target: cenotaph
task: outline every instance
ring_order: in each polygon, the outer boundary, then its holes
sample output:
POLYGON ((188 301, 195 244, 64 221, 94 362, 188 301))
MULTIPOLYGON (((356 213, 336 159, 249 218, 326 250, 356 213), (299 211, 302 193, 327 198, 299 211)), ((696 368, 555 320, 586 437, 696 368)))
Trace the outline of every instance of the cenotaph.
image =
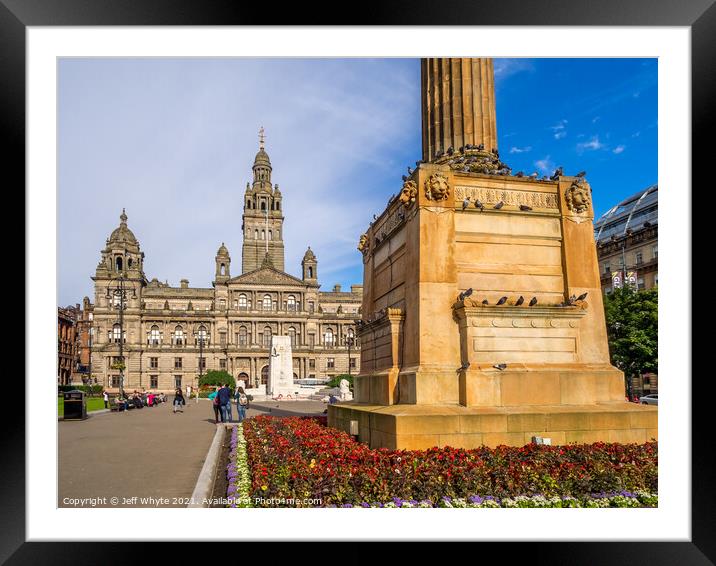
POLYGON ((423 59, 422 64, 423 158, 404 180, 402 188, 359 240, 364 266, 362 316, 358 331, 361 344, 361 371, 354 381, 355 400, 328 406, 328 425, 350 432, 352 421, 358 421, 359 439, 375 447, 423 449, 435 446, 472 447, 526 444, 538 436, 554 444, 604 442, 644 442, 657 437, 657 408, 625 402, 624 375, 610 363, 593 227, 592 191, 583 174, 568 177, 560 168, 548 177, 512 172, 497 150, 492 59, 423 59))
POLYGON ((267 386, 267 394, 275 398, 279 396, 285 398, 289 396, 295 397, 297 389, 293 382, 292 351, 290 336, 280 336, 274 335, 271 340, 268 383, 267 386))

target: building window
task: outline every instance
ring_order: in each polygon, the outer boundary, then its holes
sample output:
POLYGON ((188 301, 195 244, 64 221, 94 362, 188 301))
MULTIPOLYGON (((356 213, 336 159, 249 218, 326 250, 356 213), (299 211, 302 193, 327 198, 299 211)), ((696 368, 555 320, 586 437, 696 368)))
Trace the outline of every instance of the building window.
POLYGON ((199 346, 201 342, 205 346, 209 343, 206 327, 203 325, 199 327, 197 332, 196 343, 199 346))
POLYGON ((297 305, 296 301, 295 296, 291 295, 289 295, 287 299, 287 310, 290 311, 296 311, 297 309, 297 305))
POLYGON ((309 359, 309 369, 314 370, 316 369, 316 360, 314 359, 309 359))
POLYGON ((333 347, 334 345, 334 335, 332 329, 328 328, 325 333, 324 336, 324 343, 326 347, 333 347))
POLYGON ((174 345, 181 346, 185 345, 185 334, 181 326, 176 326, 173 333, 173 341, 174 345))
POLYGON ((657 259, 658 257, 658 246, 656 245, 654 245, 652 249, 652 254, 654 259, 657 259))
POLYGON ((220 345, 223 347, 225 347, 227 342, 226 334, 225 332, 221 332, 220 335, 220 345))
POLYGON ((309 342, 309 346, 310 348, 314 348, 315 344, 315 334, 311 333, 308 336, 309 342))
POLYGON ((610 274, 611 272, 611 268, 609 263, 605 263, 604 266, 604 273, 606 274, 610 274))
POLYGON ((637 266, 642 264, 643 262, 643 255, 641 251, 635 253, 635 262, 637 266))
POLYGON ((351 357, 349 362, 349 366, 351 369, 355 369, 356 367, 356 358, 351 357))
POLYGON ((157 325, 153 325, 150 331, 149 344, 153 346, 158 346, 161 342, 161 337, 159 328, 157 325))
POLYGON ((271 343, 271 340, 272 332, 271 328, 267 326, 267 327, 264 328, 263 335, 263 344, 265 347, 269 347, 271 343))
POLYGON ((111 377, 112 383, 112 387, 115 388, 119 388, 120 386, 120 376, 118 375, 112 375, 112 379, 111 377))
POLYGON ((641 290, 645 289, 645 284, 644 279, 640 277, 637 281, 637 286, 639 290, 641 290))
POLYGON ((119 343, 120 341, 120 337, 122 336, 122 332, 121 328, 119 324, 115 324, 112 329, 111 336, 111 341, 114 343, 119 343))
POLYGON ((315 306, 313 301, 309 301, 308 305, 309 307, 309 313, 313 314, 315 310, 315 306))
POLYGON ((262 305, 262 309, 265 311, 270 311, 272 308, 272 301, 270 295, 265 295, 263 296, 262 305))
POLYGON ((150 360, 150 369, 158 369, 158 357, 151 357, 150 360))
POLYGON ((244 347, 247 346, 247 329, 244 325, 239 328, 238 341, 239 345, 244 347))
POLYGON ((238 309, 242 311, 244 311, 248 310, 248 306, 247 297, 245 294, 241 294, 240 296, 239 294, 238 305, 238 309))
POLYGON ((153 389, 157 389, 158 387, 158 376, 156 375, 151 375, 150 378, 150 388, 153 389))
POLYGON ((220 304, 220 310, 226 310, 226 300, 224 299, 220 299, 219 306, 220 304))
POLYGON ((174 368, 177 369, 182 369, 182 358, 180 357, 175 357, 174 368))
POLYGON ((227 366, 226 359, 220 359, 220 369, 222 370, 226 370, 227 368, 227 366))
POLYGON ((292 348, 296 346, 296 330, 293 326, 288 329, 288 334, 290 338, 292 348))
POLYGON ((180 375, 176 375, 174 376, 175 382, 175 388, 177 389, 181 389, 182 387, 182 376, 180 375))
POLYGON ((335 367, 335 358, 327 358, 327 369, 334 369, 335 367))

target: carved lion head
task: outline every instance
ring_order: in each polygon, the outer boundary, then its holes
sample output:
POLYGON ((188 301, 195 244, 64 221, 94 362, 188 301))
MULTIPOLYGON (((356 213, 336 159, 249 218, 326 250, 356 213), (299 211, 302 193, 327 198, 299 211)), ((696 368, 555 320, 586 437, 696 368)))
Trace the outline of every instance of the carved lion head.
POLYGON ((446 200, 449 196, 449 185, 446 178, 439 173, 435 173, 426 180, 425 185, 426 197, 430 200, 446 200))
POLYGON ((589 186, 583 181, 575 181, 567 190, 565 194, 565 198, 568 208, 572 211, 579 214, 587 210, 591 203, 591 198, 589 186))

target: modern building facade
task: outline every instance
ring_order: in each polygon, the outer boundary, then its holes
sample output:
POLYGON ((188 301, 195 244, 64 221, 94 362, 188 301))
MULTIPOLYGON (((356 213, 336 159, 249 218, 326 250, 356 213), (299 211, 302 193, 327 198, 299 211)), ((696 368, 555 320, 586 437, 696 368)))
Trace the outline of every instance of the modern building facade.
POLYGON ((595 238, 600 269, 601 287, 606 294, 624 284, 629 284, 641 290, 651 288, 658 284, 658 185, 654 185, 631 196, 610 209, 595 222, 595 238))
POLYGON ((209 370, 225 370, 254 387, 267 382, 271 336, 276 335, 290 336, 292 344, 294 379, 331 377, 339 374, 359 371, 359 354, 355 328, 362 298, 362 285, 352 285, 350 291, 342 291, 338 284, 329 292, 321 292, 318 280, 318 259, 309 246, 302 260, 302 278, 284 272, 283 213, 281 193, 271 182, 272 167, 262 141, 253 166, 253 183, 248 185, 244 196, 242 274, 232 277, 230 252, 223 243, 216 252, 214 281, 211 288, 191 287, 184 278, 178 287, 145 277, 145 256, 123 210, 119 225, 107 240, 94 276, 95 288, 94 302, 86 306, 92 317, 92 375, 108 388, 171 390, 177 387, 198 386, 198 376, 209 370))

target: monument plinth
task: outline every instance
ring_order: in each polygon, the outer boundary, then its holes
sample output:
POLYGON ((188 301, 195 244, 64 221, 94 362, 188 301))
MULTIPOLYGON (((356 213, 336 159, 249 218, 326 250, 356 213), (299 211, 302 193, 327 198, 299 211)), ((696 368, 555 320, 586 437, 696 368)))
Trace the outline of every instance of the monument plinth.
POLYGON ((292 350, 290 336, 280 336, 274 335, 271 339, 271 345, 267 391, 268 395, 275 397, 281 396, 285 398, 289 396, 295 397, 297 389, 293 381, 292 350))
MULTIPOLYGON (((398 198, 393 199, 360 240, 364 266, 362 318, 358 331, 361 342, 361 374, 355 378, 355 401, 329 407, 329 425, 348 431, 352 420, 359 421, 359 438, 375 447, 424 449, 433 446, 525 445, 534 436, 548 437, 555 443, 607 441, 642 442, 657 437, 657 409, 625 402, 623 373, 610 364, 592 220, 591 188, 583 178, 555 174, 548 180, 513 175, 490 142, 494 127, 470 130, 471 142, 455 137, 455 126, 463 116, 446 117, 445 112, 464 112, 464 105, 444 96, 438 108, 442 126, 453 124, 450 136, 438 136, 425 103, 436 98, 423 94, 424 140, 432 138, 425 161, 407 178, 398 198), (466 144, 456 147, 447 144, 456 139, 466 144)), ((481 92, 465 93, 480 77, 473 73, 469 81, 455 69, 491 70, 491 64, 471 65, 462 60, 459 65, 423 63, 423 85, 437 83, 425 75, 426 70, 452 69, 442 80, 460 81, 461 99, 493 101, 491 77, 478 85, 481 92)), ((481 108, 486 124, 495 109, 481 108)))

